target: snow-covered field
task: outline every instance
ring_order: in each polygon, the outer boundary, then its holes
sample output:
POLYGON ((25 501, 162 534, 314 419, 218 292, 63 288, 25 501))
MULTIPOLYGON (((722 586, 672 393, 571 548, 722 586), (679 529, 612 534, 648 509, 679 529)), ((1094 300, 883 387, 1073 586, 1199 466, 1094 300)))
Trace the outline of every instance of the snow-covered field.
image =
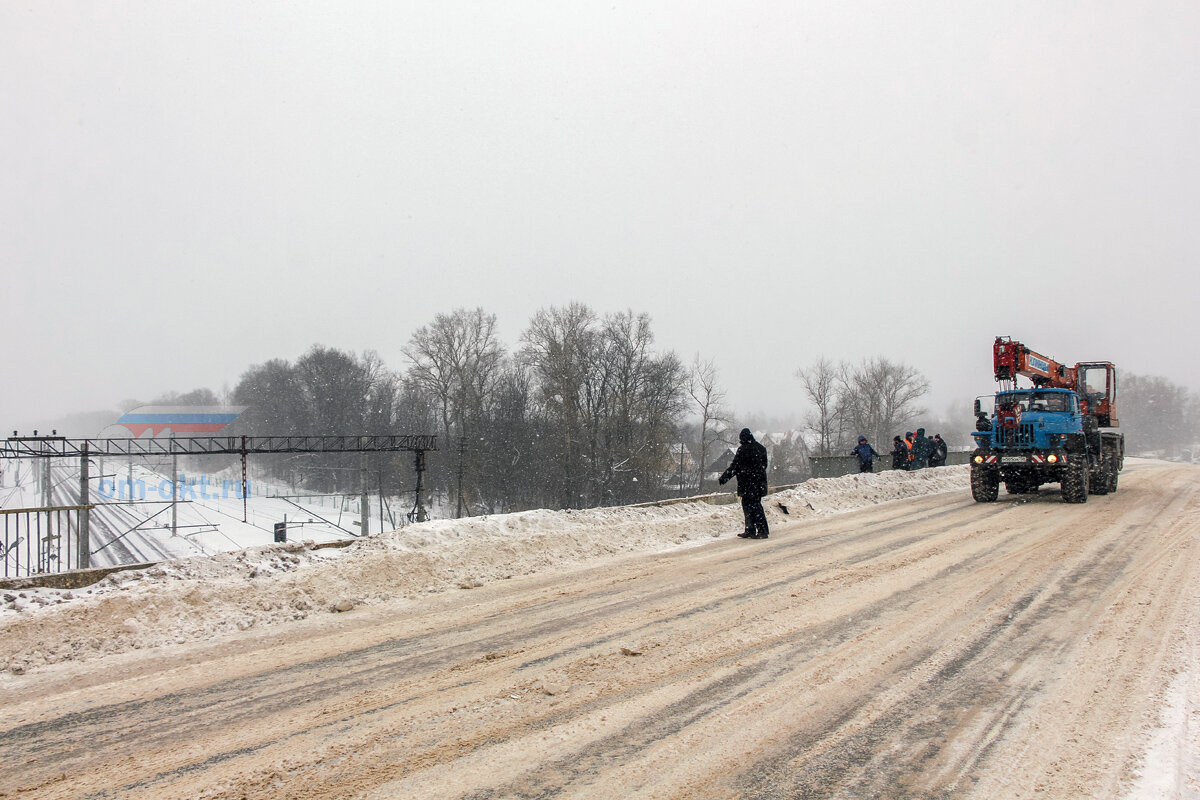
MULTIPOLYGON (((240 469, 230 465, 210 474, 181 469, 173 505, 170 465, 153 466, 112 458, 99 460, 94 468, 100 475, 92 479, 90 502, 97 504, 91 515, 91 566, 109 566, 215 554, 274 542, 274 523, 288 522, 290 539, 329 542, 354 537, 361 529, 359 496, 302 494, 296 488, 250 477, 247 503, 241 497, 240 469)), ((0 489, 0 507, 7 509, 73 505, 79 501, 79 468, 73 459, 55 459, 50 479, 51 491, 47 494, 36 470, 42 466, 28 458, 4 463, 5 477, 0 489)), ((369 530, 392 529, 403 522, 406 509, 398 498, 389 498, 381 509, 377 496, 371 496, 369 530)))
MULTIPOLYGON (((742 528, 740 505, 694 501, 648 506, 529 512, 421 523, 351 542, 347 547, 315 548, 312 541, 265 545, 208 556, 168 560, 146 569, 115 572, 91 587, 76 590, 30 589, 0 591, 0 674, 20 673, 65 660, 84 660, 135 649, 166 647, 237 631, 284 624, 317 613, 337 612, 362 604, 379 604, 551 570, 564 570, 621 554, 654 552, 701 544, 714 538, 735 536, 742 528)), ((910 473, 894 472, 811 480, 798 487, 771 495, 763 501, 771 524, 848 511, 896 499, 963 489, 967 484, 967 467, 947 467, 910 473)))

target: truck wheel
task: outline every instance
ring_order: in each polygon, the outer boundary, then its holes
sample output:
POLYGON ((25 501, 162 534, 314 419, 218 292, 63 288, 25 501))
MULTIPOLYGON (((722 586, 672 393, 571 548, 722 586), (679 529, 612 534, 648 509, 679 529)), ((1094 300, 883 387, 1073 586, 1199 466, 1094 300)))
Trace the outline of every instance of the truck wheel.
POLYGON ((1105 495, 1109 493, 1111 480, 1109 464, 1107 456, 1102 456, 1099 465, 1095 471, 1089 471, 1088 486, 1088 490, 1090 494, 1101 495, 1105 495))
POLYGON ((1088 467, 1081 457, 1077 457, 1071 460, 1067 467, 1061 483, 1062 498, 1065 503, 1083 503, 1087 501, 1088 491, 1088 467))
POLYGON ((1118 484, 1119 469, 1116 457, 1107 453, 1105 458, 1108 468, 1108 489, 1109 493, 1116 492, 1118 484))
POLYGON ((977 502, 993 502, 998 498, 999 484, 999 477, 998 472, 994 470, 972 465, 971 470, 971 486, 973 498, 977 502))

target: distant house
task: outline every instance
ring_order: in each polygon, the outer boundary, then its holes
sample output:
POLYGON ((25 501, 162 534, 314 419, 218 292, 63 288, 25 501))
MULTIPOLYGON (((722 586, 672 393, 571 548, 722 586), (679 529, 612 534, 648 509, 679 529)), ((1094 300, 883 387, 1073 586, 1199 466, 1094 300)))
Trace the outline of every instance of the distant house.
MULTIPOLYGON (((768 455, 769 484, 773 486, 799 483, 812 475, 809 463, 809 450, 801 432, 798 429, 780 432, 754 432, 755 438, 766 448, 768 455)), ((731 463, 736 451, 736 447, 727 447, 716 458, 709 462, 705 470, 706 480, 715 482, 719 476, 731 463)))
POLYGON ((716 459, 710 462, 706 469, 706 479, 710 479, 715 480, 731 464, 736 450, 727 447, 716 459))
POLYGON ((693 491, 695 487, 695 478, 698 465, 689 447, 683 443, 672 443, 668 448, 671 470, 664 477, 663 484, 665 488, 678 491, 693 491))

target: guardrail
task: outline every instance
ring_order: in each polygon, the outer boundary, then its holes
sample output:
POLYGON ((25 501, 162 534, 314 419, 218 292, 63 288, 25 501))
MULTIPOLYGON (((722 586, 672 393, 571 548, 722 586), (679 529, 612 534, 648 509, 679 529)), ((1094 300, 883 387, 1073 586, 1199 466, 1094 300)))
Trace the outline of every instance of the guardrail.
POLYGON ((59 572, 75 569, 86 563, 86 542, 81 542, 86 526, 81 525, 81 518, 94 506, 81 505, 18 509, 0 509, 3 532, 0 547, 3 551, 3 576, 7 578, 59 572))

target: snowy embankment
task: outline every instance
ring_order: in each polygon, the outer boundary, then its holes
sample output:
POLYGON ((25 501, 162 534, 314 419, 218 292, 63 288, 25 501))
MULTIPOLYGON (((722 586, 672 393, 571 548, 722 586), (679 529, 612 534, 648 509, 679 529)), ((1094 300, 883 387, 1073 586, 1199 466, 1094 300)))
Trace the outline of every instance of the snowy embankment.
MULTIPOLYGON (((302 543, 270 545, 212 556, 168 561, 148 568, 114 573, 93 586, 77 590, 31 589, 0 591, 0 673, 22 673, 43 665, 200 640, 242 630, 267 628, 323 613, 420 597, 424 594, 477 587, 498 580, 594 564, 596 560, 625 554, 659 552, 735 536, 742 529, 741 506, 684 501, 662 506, 615 507, 573 511, 536 511, 416 524, 337 548, 317 549, 302 543)), ((773 527, 909 497, 967 489, 967 467, 946 467, 910 473, 896 472, 817 479, 767 497, 763 503, 773 527)))

